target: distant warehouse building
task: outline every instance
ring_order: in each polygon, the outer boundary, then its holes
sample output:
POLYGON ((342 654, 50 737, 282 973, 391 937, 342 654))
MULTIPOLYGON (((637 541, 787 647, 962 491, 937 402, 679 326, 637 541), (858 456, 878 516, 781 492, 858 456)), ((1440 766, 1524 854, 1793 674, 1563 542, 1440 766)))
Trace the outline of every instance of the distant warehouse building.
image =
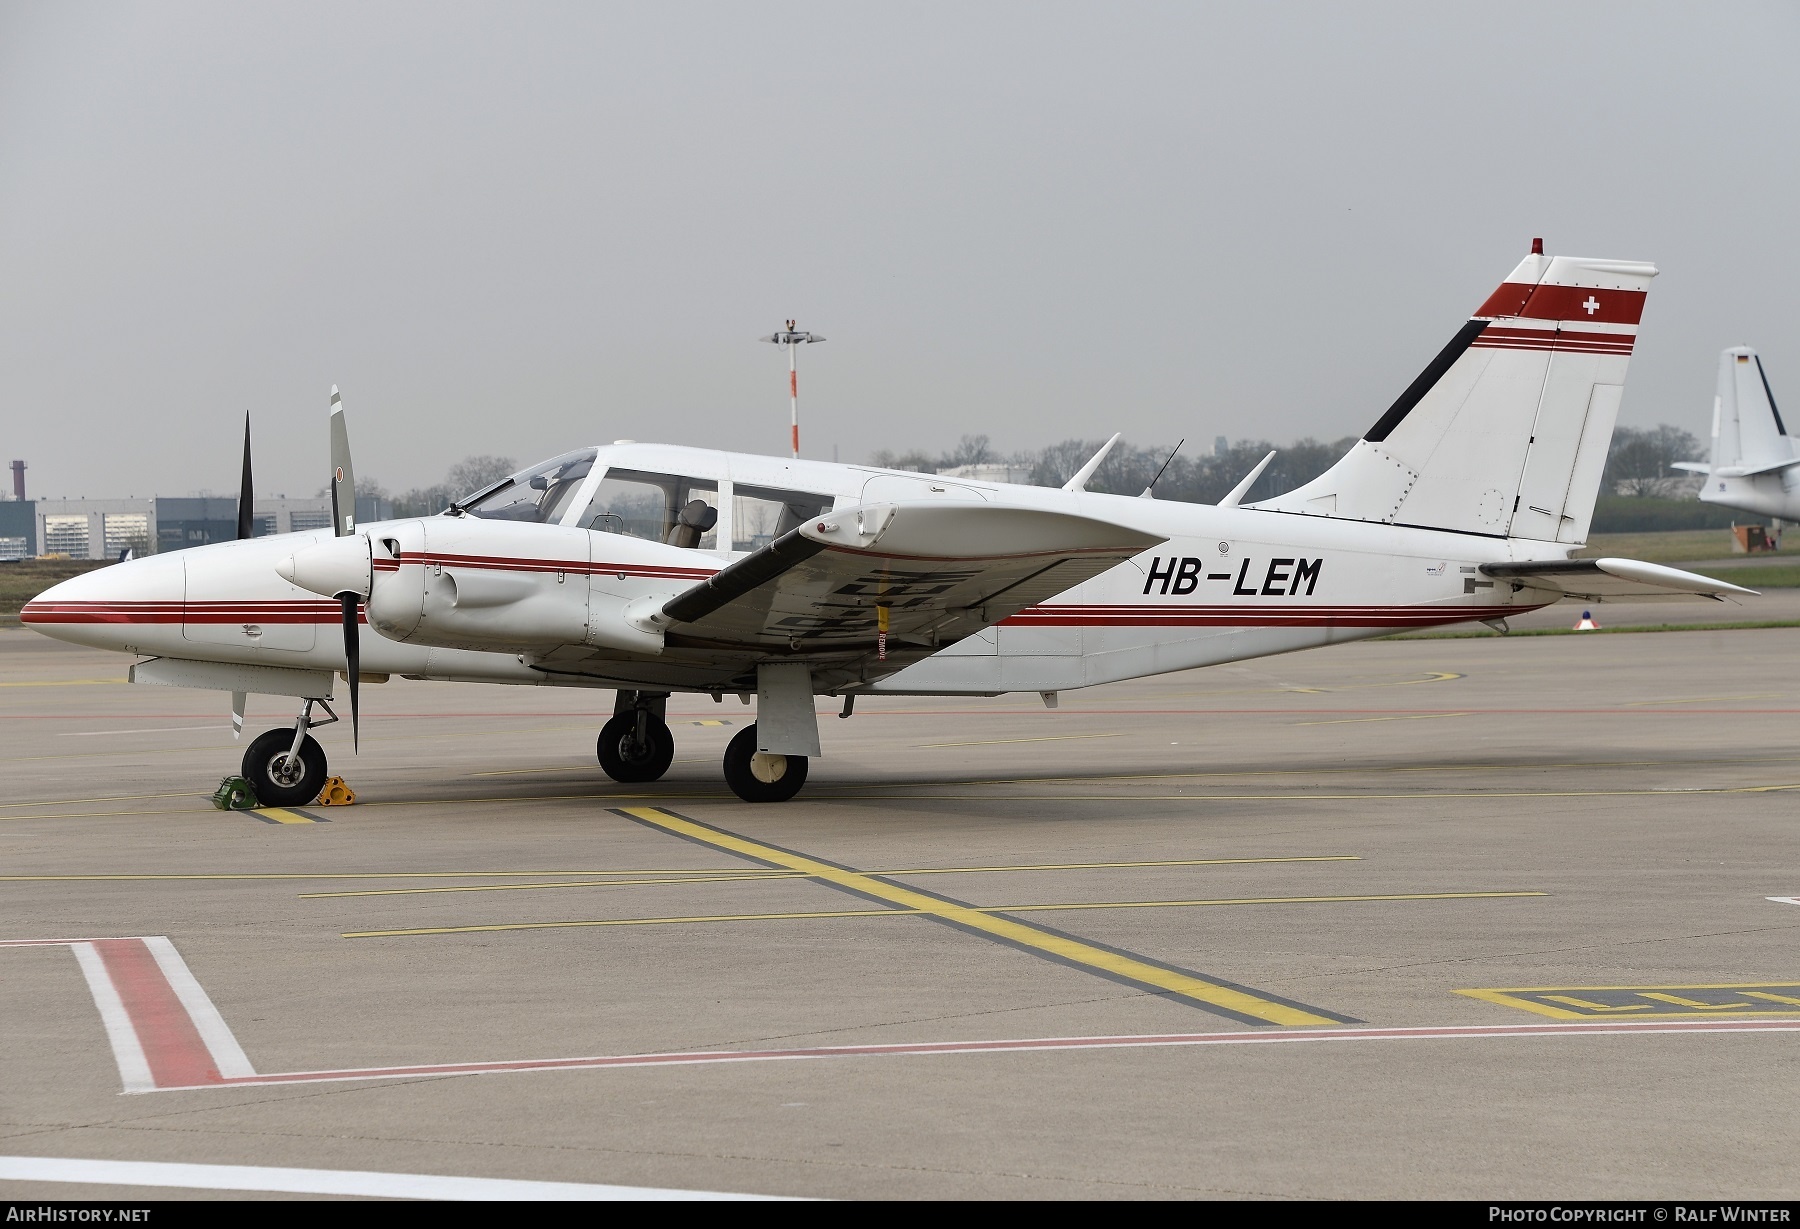
MULTIPOLYGON (((139 499, 35 499, 35 553, 66 554, 74 558, 113 559, 128 548, 140 555, 165 552, 237 538, 237 499, 233 497, 155 497, 139 499)), ((331 502, 328 497, 256 499, 254 507, 254 537, 331 527, 331 502)), ((365 497, 357 499, 358 523, 390 517, 391 502, 365 497)))
POLYGON ((34 500, 0 500, 0 561, 9 561, 32 557, 38 553, 37 530, 34 500))

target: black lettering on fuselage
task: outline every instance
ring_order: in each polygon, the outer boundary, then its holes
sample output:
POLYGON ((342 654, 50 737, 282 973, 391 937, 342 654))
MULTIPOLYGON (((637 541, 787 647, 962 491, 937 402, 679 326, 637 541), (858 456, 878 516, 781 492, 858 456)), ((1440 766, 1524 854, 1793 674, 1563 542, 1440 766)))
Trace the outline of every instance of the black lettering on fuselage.
POLYGON ((1266 596, 1283 596, 1287 591, 1284 587, 1290 579, 1285 569, 1295 563, 1293 558, 1277 558, 1270 561, 1260 593, 1266 596))
POLYGON ((1259 593, 1255 587, 1245 588, 1243 583, 1251 561, 1247 557, 1242 563, 1234 585, 1234 595, 1254 596, 1259 593))
POLYGON ((1288 593, 1297 594, 1303 578, 1307 583, 1305 595, 1312 596, 1319 575, 1322 559, 1307 560, 1303 558, 1299 560, 1288 593))
POLYGON ((1191 594, 1198 586, 1202 562, 1199 558, 1183 557, 1175 577, 1172 592, 1178 595, 1191 594))
POLYGON ((1162 584, 1161 593, 1167 594, 1169 590, 1169 584, 1176 571, 1177 562, 1174 558, 1170 559, 1167 569, 1159 571, 1157 566, 1160 561, 1159 557, 1153 557, 1147 580, 1143 590, 1143 594, 1149 594, 1152 586, 1160 580, 1162 584))

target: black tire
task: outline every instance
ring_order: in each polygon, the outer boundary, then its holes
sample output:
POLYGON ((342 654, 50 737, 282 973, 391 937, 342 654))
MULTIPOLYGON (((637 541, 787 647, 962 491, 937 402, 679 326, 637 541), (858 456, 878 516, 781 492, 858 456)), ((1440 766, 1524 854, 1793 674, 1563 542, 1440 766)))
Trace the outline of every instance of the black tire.
POLYGON ((598 737, 596 748, 597 759, 608 776, 621 783, 641 783, 659 780, 666 772, 673 760, 675 748, 673 735, 665 722, 652 716, 649 722, 645 744, 640 745, 636 738, 637 719, 634 711, 616 714, 604 725, 598 737))
POLYGON ((752 724, 740 731, 729 743, 723 759, 724 776, 729 787, 741 799, 748 802, 781 802, 793 798, 804 784, 808 773, 808 757, 757 752, 756 724, 752 724))
POLYGON ((297 776, 286 763, 293 741, 293 731, 289 729, 273 729, 257 737, 246 750, 242 765, 242 775, 251 784, 260 805, 285 807, 308 804, 318 798, 327 777, 327 759, 322 747, 309 734, 303 738, 299 755, 300 770, 297 776))

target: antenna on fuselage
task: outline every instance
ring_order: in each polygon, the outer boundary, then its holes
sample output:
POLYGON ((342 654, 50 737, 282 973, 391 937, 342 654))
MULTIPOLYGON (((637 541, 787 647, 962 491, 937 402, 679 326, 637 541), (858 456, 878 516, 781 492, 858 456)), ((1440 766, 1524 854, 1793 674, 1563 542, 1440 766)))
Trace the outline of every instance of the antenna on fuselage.
POLYGON ((1141 494, 1139 498, 1153 498, 1153 491, 1154 487, 1186 441, 1184 436, 1171 451, 1151 481, 1141 494))
POLYGON ((759 339, 764 342, 785 345, 788 349, 790 368, 791 446, 793 457, 797 459, 800 455, 797 401, 797 369, 796 350, 799 345, 825 342, 824 337, 797 329, 795 320, 788 319, 783 330, 759 339))

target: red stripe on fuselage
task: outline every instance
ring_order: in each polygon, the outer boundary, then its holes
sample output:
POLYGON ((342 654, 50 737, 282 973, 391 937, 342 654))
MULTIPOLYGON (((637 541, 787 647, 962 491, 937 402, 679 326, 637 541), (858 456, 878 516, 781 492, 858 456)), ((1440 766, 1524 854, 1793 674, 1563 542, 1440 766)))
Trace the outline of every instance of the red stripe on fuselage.
POLYGON ((1511 606, 1458 607, 1428 606, 1155 606, 1147 605, 1030 607, 1002 621, 1001 626, 1134 627, 1298 627, 1312 626, 1407 627, 1479 620, 1518 614, 1537 607, 1511 606))
MULTIPOLYGON (((21 612, 21 622, 49 624, 320 624, 338 624, 342 618, 341 608, 333 602, 269 602, 194 603, 146 602, 28 603, 21 612)), ((359 607, 359 621, 366 622, 359 607)))
MULTIPOLYGON (((580 575, 607 574, 666 579, 705 579, 715 574, 719 568, 685 568, 672 566, 527 558, 458 555, 432 552, 403 553, 391 566, 430 564, 479 569, 530 572, 562 572, 580 575)), ((377 561, 378 567, 387 561, 377 561)))

